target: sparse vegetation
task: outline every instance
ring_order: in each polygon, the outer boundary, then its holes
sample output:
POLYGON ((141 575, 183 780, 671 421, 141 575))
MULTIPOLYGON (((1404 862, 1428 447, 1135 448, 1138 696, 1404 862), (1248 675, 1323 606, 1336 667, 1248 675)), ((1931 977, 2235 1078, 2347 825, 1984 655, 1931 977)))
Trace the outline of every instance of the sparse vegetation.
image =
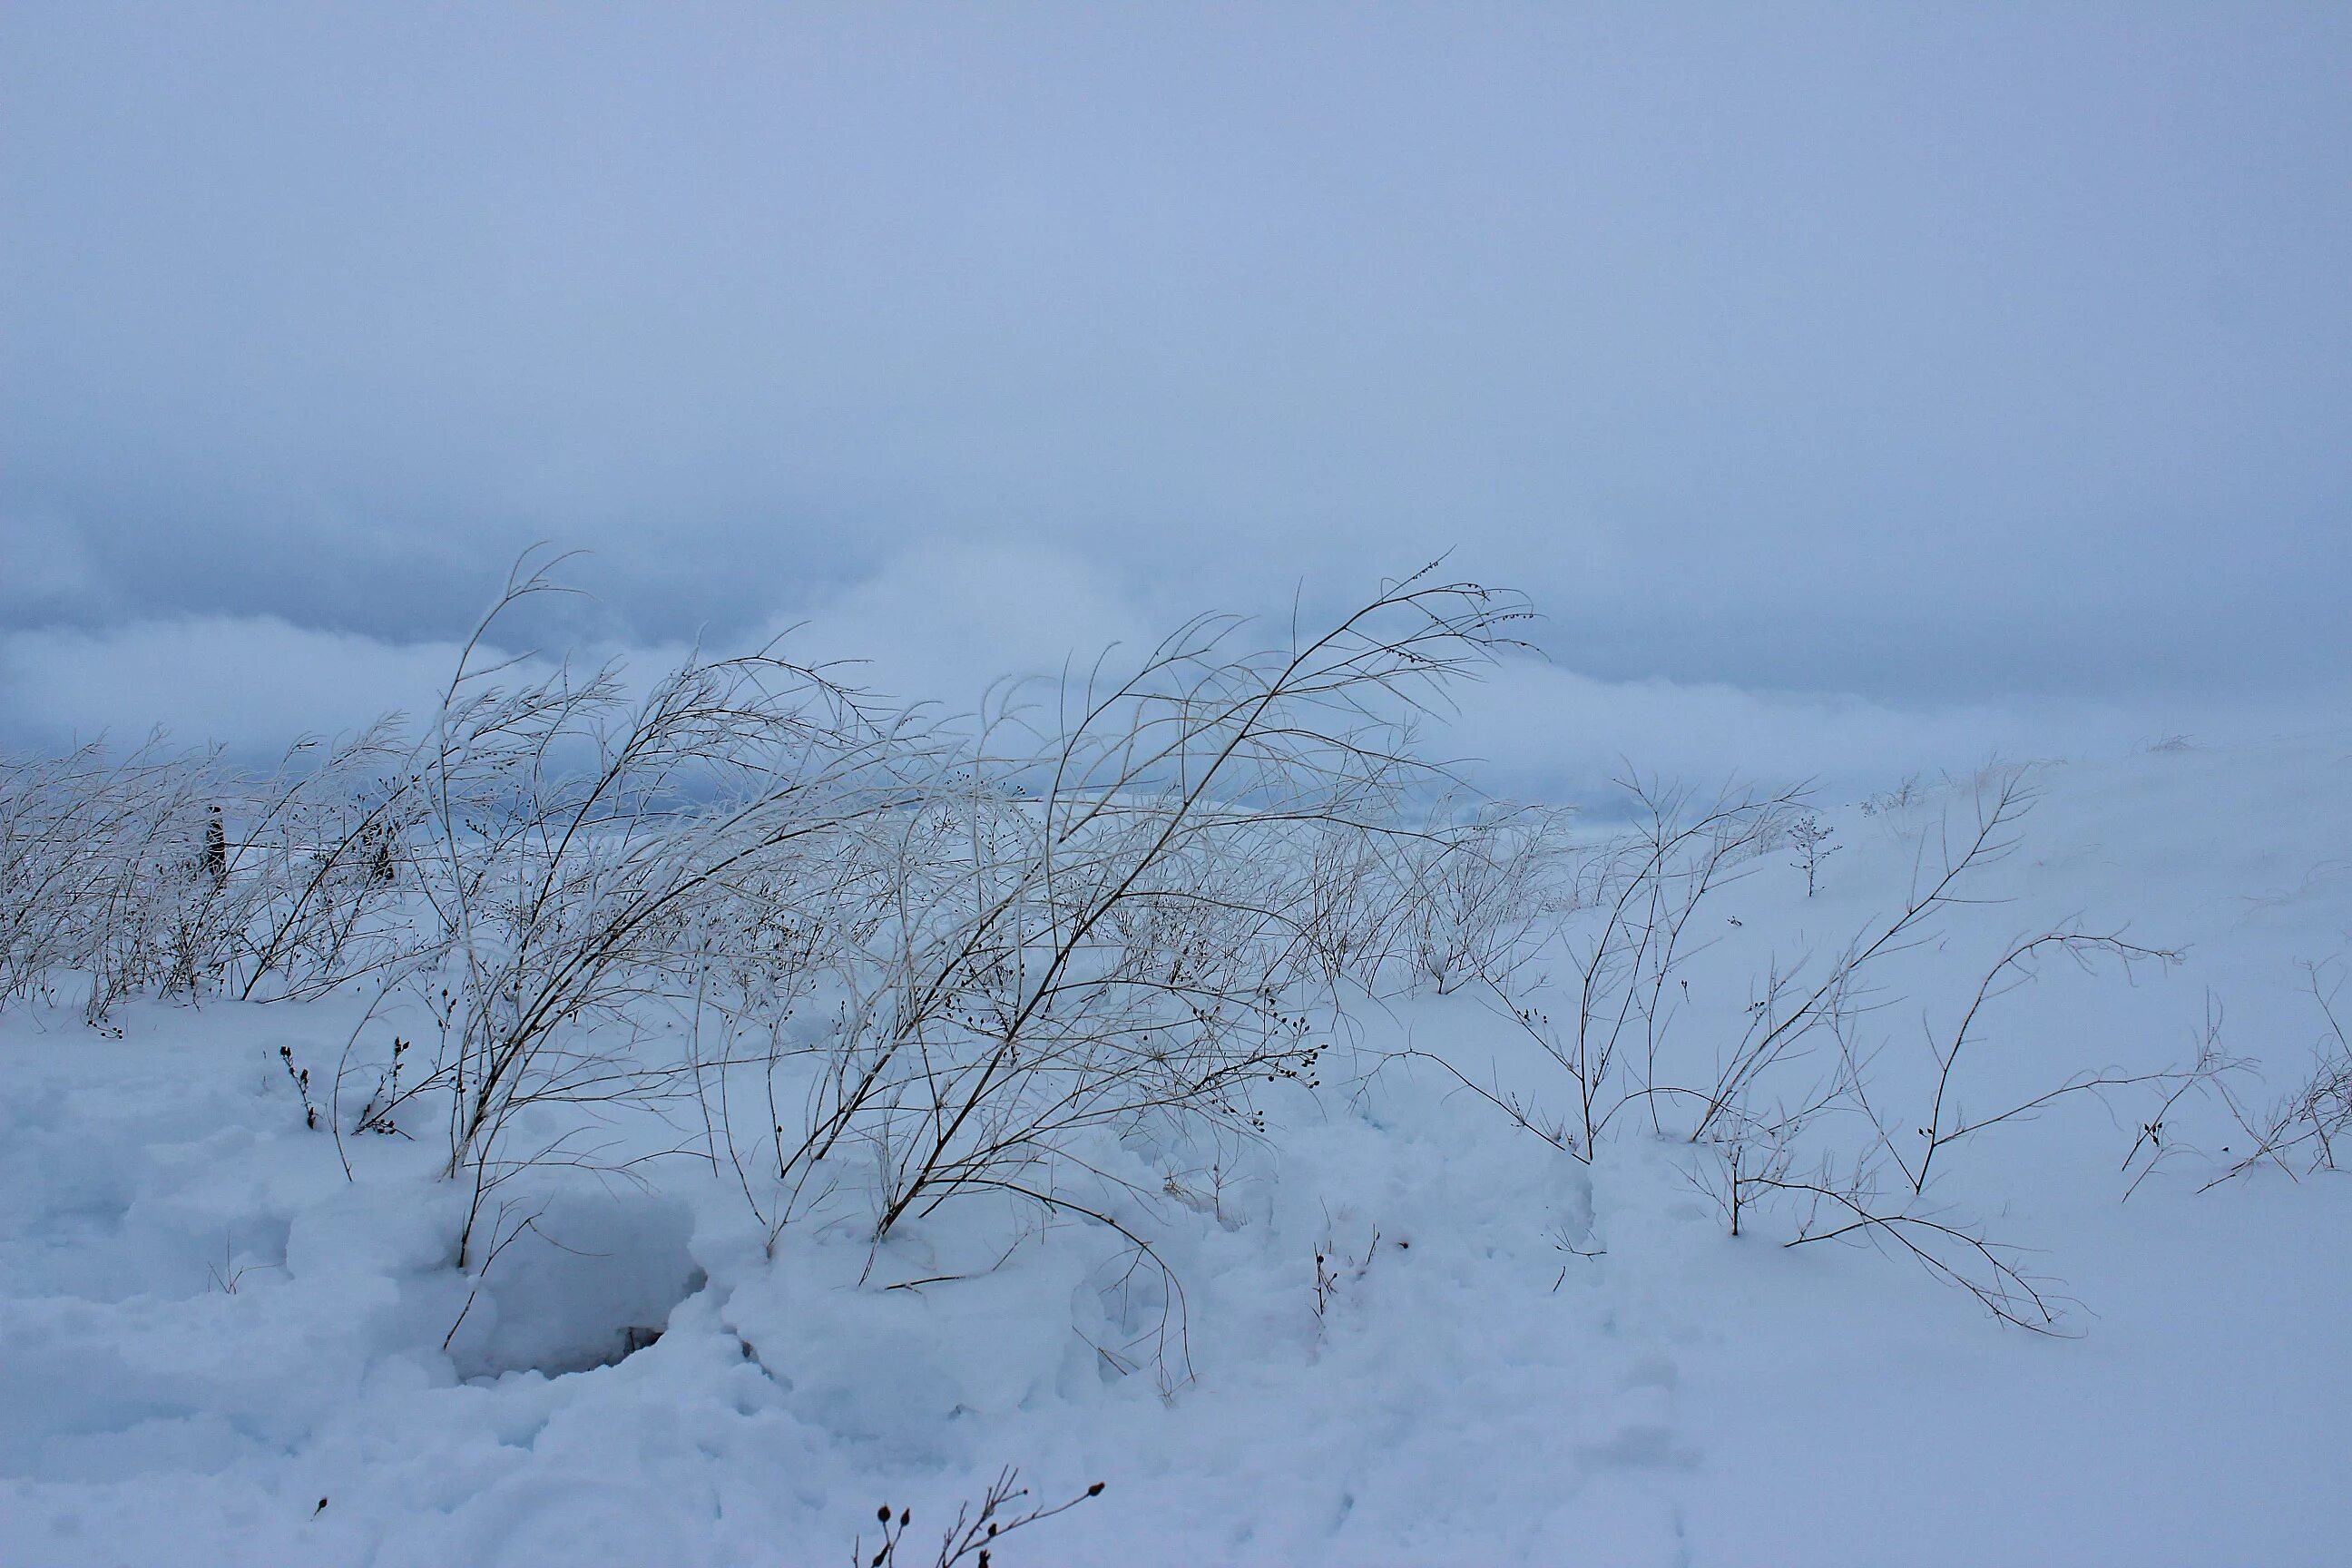
MULTIPOLYGON (((509 1184, 568 1167, 644 1180, 642 1152, 610 1160, 603 1128, 651 1116, 740 1188, 773 1247, 795 1221, 857 1213, 873 1247, 950 1202, 983 1195, 1102 1227, 1163 1279, 1162 1313, 1181 1316, 1181 1290, 1135 1216, 1170 1195, 1191 1204, 1186 1150, 1264 1136, 1268 1087, 1314 1090, 1358 1006, 1403 994, 1473 992, 1558 1074, 1548 1095, 1412 1050, 1527 1131, 1580 1162, 1634 1126, 1688 1145, 1734 1237, 1750 1233, 1759 1204, 1794 1216, 1790 1245, 1859 1237, 1912 1257, 2008 1321, 2046 1330, 2057 1317, 2012 1255, 1933 1194, 1954 1145, 2076 1096, 2152 1095, 2125 1168, 2178 1153, 2164 1119, 2189 1093, 2221 1093, 2243 1134, 2220 1180, 2260 1166, 2333 1171, 2352 1110, 2336 969, 2308 972, 2326 1033, 2309 1083, 2261 1108, 2232 1089, 2212 1029, 2194 1060, 2151 1073, 2084 1064, 2014 1104, 1960 1109, 1979 1017, 2054 957, 2129 972, 2178 955, 2073 922, 2025 933, 1998 956, 1948 1029, 1926 1031, 1926 1098, 1898 1111, 1861 1032, 1890 961, 1940 941, 1981 878, 2011 853, 2035 794, 2024 772, 1993 769, 1921 837, 1906 896, 1832 952, 1770 951, 1730 1034, 1692 1027, 1690 963, 1742 926, 1720 901, 1790 847, 1809 900, 1840 844, 1801 793, 1694 793, 1628 777, 1633 829, 1576 844, 1564 811, 1485 803, 1413 749, 1414 722, 1511 637, 1518 600, 1425 571, 1386 587, 1324 631, 1263 641, 1240 619, 1198 617, 1124 668, 1110 656, 1055 686, 1005 689, 963 723, 888 707, 777 652, 688 660, 649 680, 493 654, 504 617, 558 586, 539 557, 519 563, 426 719, 299 745, 260 777, 162 743, 0 764, 0 1005, 54 1000, 71 977, 96 1027, 131 994, 293 1002, 344 990, 367 1003, 331 1080, 279 1047, 305 1125, 334 1135, 437 1136, 467 1201, 456 1258, 478 1277, 539 1215, 509 1184), (1106 1135, 1167 1151, 1165 1175, 1139 1183, 1091 1152, 1106 1135)), ((1911 779, 1863 811, 1906 826, 1937 795, 1911 779)), ((1341 1277, 1328 1249, 1316 1259, 1318 1321, 1341 1277)))

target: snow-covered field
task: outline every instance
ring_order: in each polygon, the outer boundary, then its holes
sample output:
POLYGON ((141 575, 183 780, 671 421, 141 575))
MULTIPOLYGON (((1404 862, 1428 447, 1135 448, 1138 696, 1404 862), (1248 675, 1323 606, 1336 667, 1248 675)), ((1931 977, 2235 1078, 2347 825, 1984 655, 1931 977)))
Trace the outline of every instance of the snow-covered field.
MULTIPOLYGON (((130 1005, 110 1038, 66 1005, 0 1016, 0 1564, 506 1565, 842 1563, 883 1504, 913 1512, 898 1562, 930 1563, 939 1531, 1008 1464, 1049 1504, 1107 1482, 1101 1496, 1002 1540, 995 1561, 1016 1563, 2324 1564, 2352 1558, 2352 1186, 2301 1160, 2210 1186, 2244 1145, 2217 1091, 2187 1094, 2166 1120, 2162 1163, 2134 1149, 2155 1090, 2074 1095, 1938 1151, 1932 1210, 2009 1247, 2066 1307, 2053 1335, 2005 1325, 1889 1245, 1785 1246, 1804 1215, 1783 1194, 1727 1234, 1717 1153, 1626 1125, 1586 1163, 1524 1131, 1445 1071, 1564 1110, 1570 1089, 1492 997, 1468 987, 1361 1011, 1362 1033, 1325 1059, 1320 1088, 1278 1085, 1264 1142, 1130 1152, 1168 1202, 1133 1214, 1179 1289, 1102 1224, 974 1205, 899 1227, 877 1251, 854 1227, 788 1227, 772 1258, 732 1170, 681 1152, 616 1179, 551 1185, 540 1223, 477 1280, 452 1267, 462 1202, 429 1139, 346 1137, 309 1130, 282 1057, 331 1063, 353 1023, 352 1003, 130 1005)), ((2130 1077, 2192 1058, 2217 1009, 2219 1049, 2255 1064, 2223 1081, 2253 1109, 2305 1081, 2327 1025, 2304 966, 2352 955, 2352 734, 2337 731, 2227 749, 2174 748, 2042 766, 2022 839, 1927 942, 1884 964, 1854 1044, 1878 1053, 1872 1088, 1905 1128, 1921 1116, 1924 1061, 2009 941, 2073 918, 2181 959, 2085 973, 2062 962, 1987 1006, 1954 1079, 1967 1114, 2006 1108, 2092 1069, 2130 1077)), ((1970 801, 1966 784, 1905 803, 1823 808, 1835 845, 1813 897, 1781 848, 1706 904, 1677 1037, 1702 1055, 1732 1037, 1768 963, 1838 949, 1905 897, 1922 836, 1970 801)), ((1867 1142, 1850 1117, 1809 1133, 1824 1152, 1867 1142)))

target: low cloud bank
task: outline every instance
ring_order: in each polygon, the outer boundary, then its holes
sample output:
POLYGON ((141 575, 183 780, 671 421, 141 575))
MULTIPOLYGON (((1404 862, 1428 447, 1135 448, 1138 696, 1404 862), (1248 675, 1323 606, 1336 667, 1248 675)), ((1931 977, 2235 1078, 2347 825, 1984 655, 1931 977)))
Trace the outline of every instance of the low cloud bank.
MULTIPOLYGON (((1835 691, 1784 691, 1663 680, 1604 680, 1529 658, 1512 658, 1459 691, 1460 713, 1426 736, 1432 750, 1473 760, 1471 777, 1498 794, 1600 804, 1612 799, 1611 779, 1627 769, 1707 786, 1732 778, 1776 785, 1807 779, 1847 799, 1911 773, 1969 770, 1987 761, 2111 754, 2182 735, 2208 744, 2345 723, 2347 692, 2277 692, 2258 702, 2164 699, 1895 706, 1835 691)), ((299 734, 352 729, 388 710, 430 711, 460 653, 454 640, 400 643, 259 616, 131 620, 98 629, 53 626, 0 633, 0 740, 43 748, 104 731, 129 742, 160 723, 181 743, 220 742, 241 753, 268 754, 299 734)), ((1052 676, 1115 643, 1137 657, 1181 617, 1150 585, 1121 581, 1087 560, 1052 550, 950 544, 908 552, 795 621, 773 624, 782 654, 804 661, 855 659, 842 678, 895 698, 967 710, 997 679, 1052 676)), ((686 650, 677 646, 580 650, 582 663, 618 657, 638 679, 674 664, 686 650)))
POLYGON ((217 742, 241 752, 270 752, 302 734, 352 730, 393 710, 416 713, 435 705, 461 652, 456 642, 390 643, 357 634, 307 628, 268 616, 207 616, 135 621, 96 631, 52 628, 0 635, 0 727, 18 744, 49 744, 106 733, 128 744, 159 725, 182 744, 217 742))

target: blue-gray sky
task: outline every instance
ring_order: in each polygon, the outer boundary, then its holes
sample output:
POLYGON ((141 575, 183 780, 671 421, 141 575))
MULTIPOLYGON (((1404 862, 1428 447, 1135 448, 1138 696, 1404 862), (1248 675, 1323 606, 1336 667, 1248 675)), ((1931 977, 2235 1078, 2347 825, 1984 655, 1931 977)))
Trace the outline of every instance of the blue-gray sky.
POLYGON ((637 647, 742 637, 808 616, 828 652, 871 652, 901 685, 1143 630, 1181 610, 1338 594, 1451 546, 1461 570, 1530 591, 1558 668, 1518 693, 1562 748, 1676 745, 1738 706, 1800 763, 1806 746, 2052 745, 2094 711, 2123 726, 2342 700, 2352 637, 2352 10, 2328 5, 1806 6, 99 6, 6 0, 0 36, 0 723, 21 731, 167 720, 190 737, 332 721, 438 657, 520 545, 547 538, 593 552, 572 573, 598 595, 578 634, 637 647))

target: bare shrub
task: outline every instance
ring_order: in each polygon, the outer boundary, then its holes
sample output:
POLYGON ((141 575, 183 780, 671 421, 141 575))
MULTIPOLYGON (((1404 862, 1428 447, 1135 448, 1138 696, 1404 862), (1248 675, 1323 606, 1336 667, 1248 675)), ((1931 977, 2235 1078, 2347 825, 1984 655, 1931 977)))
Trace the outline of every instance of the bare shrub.
POLYGON ((116 761, 100 742, 85 745, 58 760, 0 761, 0 1005, 47 994, 68 973, 82 975, 89 986, 82 1015, 92 1026, 104 1026, 116 1005, 142 990, 188 984, 208 966, 206 906, 220 891, 207 864, 208 805, 217 799, 224 782, 215 753, 170 753, 159 734, 116 761))
POLYGON ((2027 1270, 2023 1256, 1929 1195, 1938 1154, 1987 1129, 2027 1119, 2076 1095, 2110 1099, 2126 1089, 2153 1091, 2164 1097, 2146 1127, 2156 1127, 2179 1097, 2223 1070, 2211 1029, 2191 1061, 2151 1072, 2084 1068, 2039 1094, 1974 1111, 1962 1109, 1961 1064, 1990 1005, 2033 982, 2045 960, 2062 956, 2089 973, 2104 960, 2124 970, 2177 962, 2177 954, 2067 925, 2013 941, 1983 975, 1948 1036, 1922 1027, 1928 1065, 1925 1109, 1913 1117, 1891 1118, 1874 1086, 1871 1059, 1853 1047, 1856 1014, 1843 1011, 1832 1023, 1843 1042, 1838 1071, 1797 1109, 1759 1117, 1741 1104, 1718 1120, 1707 1141, 1724 1164, 1719 1194, 1737 1236, 1744 1207, 1769 1199, 1793 1201, 1799 1218, 1790 1247, 1852 1238, 1916 1262, 1939 1279, 1965 1290, 1999 1321, 2040 1332, 2060 1332, 2064 1299, 2027 1270), (1867 1143, 1855 1149, 1849 1139, 1810 1140, 1809 1163, 1799 1165, 1799 1142, 1814 1123, 1857 1117, 1869 1130, 1867 1143))
POLYGON ((1783 1245, 1792 1247, 1853 1238, 1916 1263, 1937 1279, 1964 1291, 2000 1321, 2037 1333, 2063 1333, 2063 1311, 2073 1302, 2054 1291, 2053 1282, 2028 1273, 2021 1250, 1988 1238, 1977 1224, 1921 1205, 1913 1192, 1889 1195, 1867 1159, 1854 1161, 1841 1175, 1835 1161, 1825 1157, 1817 1173, 1800 1177, 1780 1171, 1761 1185, 1773 1195, 1804 1200, 1795 1236, 1783 1245))
POLYGON ((1620 1111, 1637 1102, 1647 1106, 1654 1131, 1664 1131, 1660 1099, 1696 1091, 1659 1079, 1659 1063, 1679 1011, 1678 971, 1715 939, 1698 935, 1692 922, 1707 899, 1747 873, 1743 867, 1772 842, 1778 821, 1796 797, 1727 793, 1698 807, 1688 791, 1627 778, 1620 782, 1637 805, 1637 826, 1587 858, 1573 901, 1598 920, 1595 930, 1564 932, 1557 939, 1567 967, 1565 1007, 1558 1019, 1541 999, 1542 987, 1514 988, 1505 977, 1481 976, 1488 999, 1564 1073, 1572 1106, 1567 1116, 1549 1115, 1512 1093, 1469 1080, 1440 1058, 1427 1058, 1552 1146, 1586 1159, 1620 1111))
POLYGON ((403 959, 410 950, 414 933, 404 901, 403 870, 410 839, 427 819, 423 784, 400 717, 389 715, 352 735, 296 742, 274 773, 239 790, 241 811, 216 886, 224 952, 218 963, 224 991, 247 1001, 309 999, 403 959))
POLYGON ((1822 824, 1811 812, 1793 815, 1787 826, 1787 837, 1797 856, 1793 865, 1805 873, 1807 898, 1812 897, 1817 890, 1820 873, 1827 859, 1845 847, 1828 844, 1835 830, 1822 824))
POLYGON ((1398 897, 1414 984, 1426 984, 1441 994, 1471 982, 1506 986, 1576 897, 1567 879, 1572 868, 1565 838, 1573 814, 1563 808, 1481 804, 1457 822, 1447 823, 1402 846, 1406 874, 1398 897))
POLYGON ((352 738, 297 742, 275 769, 255 777, 228 767, 216 751, 171 752, 160 735, 116 761, 97 742, 54 760, 0 761, 0 1005, 47 994, 65 973, 88 979, 87 1020, 102 1026, 119 1002, 141 993, 196 998, 216 993, 260 1001, 317 995, 404 952, 405 922, 397 903, 394 843, 418 818, 412 784, 376 776, 406 759, 396 720, 388 719, 352 738))
POLYGON ((850 693, 818 671, 767 656, 684 662, 633 700, 612 667, 576 676, 567 668, 526 679, 515 661, 483 661, 484 639, 507 610, 554 586, 527 558, 470 639, 407 773, 424 811, 408 836, 425 924, 417 946, 389 985, 424 1002, 439 1037, 432 1059, 400 1098, 434 1094, 445 1109, 448 1174, 467 1180, 474 1194, 459 1259, 467 1260, 488 1195, 520 1171, 592 1158, 582 1142, 600 1108, 659 1101, 677 1090, 678 1065, 635 1049, 645 1005, 689 991, 703 978, 712 911, 759 889, 798 887, 800 866, 908 805, 898 780, 907 760, 923 756, 900 731, 872 722, 850 693), (563 1117, 512 1148, 519 1126, 541 1108, 562 1108, 563 1117))
POLYGON ((2262 1107, 2252 1105, 2223 1089, 2228 1109, 2251 1147, 2205 1185, 2210 1187, 2265 1165, 2305 1175, 2341 1170, 2340 1157, 2352 1148, 2352 1045, 2337 999, 2345 984, 2344 960, 2305 964, 2306 986, 2323 1023, 2323 1031, 2314 1044, 2311 1073, 2301 1084, 2262 1107))
POLYGON ((730 1165, 773 1238, 808 1205, 836 1192, 869 1204, 873 1238, 959 1194, 994 1194, 1107 1225, 1156 1266, 1158 1255, 1113 1206, 1153 1191, 1113 1179, 1087 1152, 1095 1139, 1252 1133, 1264 1124, 1252 1096, 1268 1081, 1312 1083, 1338 1011, 1332 954, 1381 952, 1395 884, 1370 876, 1335 900, 1316 868, 1318 845, 1376 868, 1398 865, 1403 806, 1452 786, 1407 748, 1412 721, 1487 654, 1521 612, 1516 601, 1423 574, 1390 587, 1324 634, 1261 647, 1234 618, 1195 619, 1118 679, 1098 668, 1033 708, 1008 695, 959 732, 873 707, 823 672, 772 656, 688 661, 633 696, 617 670, 524 665, 485 651, 503 615, 555 584, 527 558, 470 639, 438 707, 403 755, 372 732, 331 773, 376 772, 373 789, 280 789, 271 797, 279 846, 310 838, 227 879, 257 889, 246 981, 268 973, 280 994, 363 973, 375 992, 327 1101, 332 1130, 408 1132, 421 1105, 445 1118, 447 1173, 470 1190, 460 1266, 485 1267, 530 1205, 504 1190, 524 1173, 572 1164, 609 1171, 598 1128, 618 1114, 662 1114, 714 1165, 730 1165), (355 1055, 386 1007, 409 1019, 362 1100, 355 1055), (371 900, 405 910, 377 944, 352 942, 371 900), (661 1042, 663 1019, 683 1021, 680 1048, 661 1042))
POLYGON ((2209 1047, 2187 1067, 2137 1074, 2112 1068, 2079 1070, 2056 1086, 2022 1100, 1972 1113, 1960 1109, 1957 1068, 1987 1005, 2035 980, 2042 962, 2053 956, 2068 959, 2084 973, 2094 973, 2100 959, 2111 960, 2127 974, 2137 965, 2178 963, 2179 953, 2126 942, 2118 933, 2095 934, 2067 925, 2014 941, 1981 979, 1948 1039, 1939 1040, 1928 1030, 1924 1043, 1935 1068, 1932 1098, 1906 1139, 1872 1104, 1865 1065, 1849 1053, 1845 1065, 1847 1094, 1870 1120, 1882 1145, 1915 1194, 1924 1194, 1941 1151, 1987 1128, 2030 1116, 2068 1097, 2155 1085, 2174 1091, 2210 1077, 2217 1063, 2209 1047))
POLYGON ((1485 657, 1519 611, 1516 601, 1423 574, 1386 590, 1327 632, 1271 647, 1249 645, 1244 622, 1218 616, 1190 622, 1119 678, 1097 668, 1054 691, 1050 712, 1000 702, 936 786, 871 841, 886 848, 884 918, 837 964, 843 981, 795 1144, 779 1144, 776 1174, 787 1195, 768 1217, 781 1225, 815 1174, 852 1163, 873 1182, 875 1237, 957 1194, 992 1192, 1105 1218, 1066 1184, 1076 1176, 1148 1203, 1152 1194, 1115 1182, 1084 1153, 1088 1138, 1158 1123, 1171 1139, 1216 1128, 1247 1136, 1263 1126, 1254 1090, 1270 1081, 1312 1082, 1338 1005, 1332 954, 1367 947, 1378 900, 1334 895, 1329 868, 1355 866, 1409 835, 1395 824, 1411 792, 1446 781, 1404 748, 1411 717, 1485 657))
POLYGON ((1569 1104, 1565 1114, 1518 1090, 1478 1082, 1441 1061, 1456 1081, 1553 1146, 1587 1160, 1627 1108, 1640 1107, 1652 1134, 1676 1136, 1705 1152, 1693 1178, 1717 1200, 1734 1236, 1745 1234, 1759 1205, 1797 1213, 1795 1245, 1858 1238, 1910 1258, 1970 1294, 2001 1321, 2047 1332, 2058 1322, 2057 1300, 2004 1247, 1932 1197, 1931 1184, 1948 1149, 1990 1128, 2027 1119, 2069 1098, 2144 1090, 2161 1098, 2151 1123, 2182 1095, 2227 1069, 2210 1036, 2194 1060, 2148 1073, 2101 1067, 2076 1071, 2045 1090, 1985 1109, 1965 1107, 1961 1081, 1989 1008, 2062 956, 2084 969, 2170 964, 2177 954, 2067 922, 2013 940, 1983 975, 1948 1034, 1926 1033, 1925 1093, 1915 1113, 1894 1115, 1874 1072, 1878 1054, 1858 1045, 1863 1020, 1889 1002, 1878 975, 1889 960, 1941 938, 1947 915, 1978 901, 1974 881, 2010 853, 2034 796, 2022 773, 1998 769, 1980 777, 1969 816, 1947 816, 1919 840, 1908 891, 1895 910, 1871 921, 1830 957, 1774 955, 1752 982, 1737 1034, 1687 1041, 1677 1029, 1688 984, 1678 972, 1739 922, 1701 924, 1700 909, 1795 830, 1810 894, 1826 835, 1794 795, 1729 795, 1696 806, 1687 793, 1628 784, 1640 808, 1637 828, 1594 857, 1586 873, 1587 929, 1563 937, 1565 1005, 1542 991, 1490 987, 1490 1002, 1560 1070, 1569 1104))

